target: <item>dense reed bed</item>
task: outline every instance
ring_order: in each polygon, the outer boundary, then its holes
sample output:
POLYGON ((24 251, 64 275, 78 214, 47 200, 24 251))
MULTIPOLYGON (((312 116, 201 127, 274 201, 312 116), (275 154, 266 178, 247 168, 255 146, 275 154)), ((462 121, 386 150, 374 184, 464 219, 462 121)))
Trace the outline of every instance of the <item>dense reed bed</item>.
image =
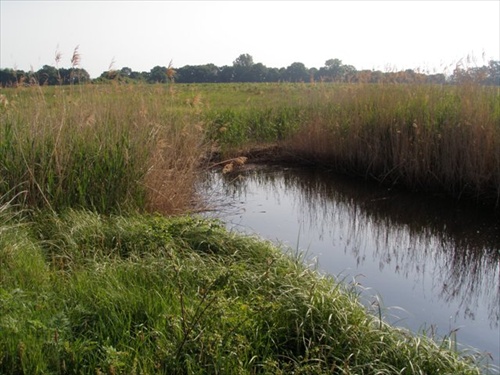
POLYGON ((448 86, 412 85, 386 85, 345 87, 331 93, 328 99, 314 103, 297 133, 286 144, 286 149, 297 156, 326 164, 338 170, 371 178, 391 184, 399 184, 414 190, 445 193, 455 198, 469 198, 499 207, 500 200, 500 89, 474 85, 448 86))
POLYGON ((324 164, 337 170, 390 184, 398 184, 413 190, 444 193, 457 199, 466 197, 498 207, 500 202, 500 93, 498 88, 481 86, 470 82, 458 85, 397 84, 215 84, 155 86, 141 85, 115 85, 4 90, 0 107, 2 126, 0 130, 0 163, 3 179, 0 183, 0 193, 26 191, 29 205, 82 206, 107 211, 123 202, 142 207, 144 202, 167 211, 184 205, 171 202, 173 198, 190 191, 191 177, 178 189, 180 177, 194 176, 197 161, 206 154, 208 145, 227 156, 235 156, 244 149, 271 144, 279 144, 280 158, 324 164))
POLYGON ((247 87, 248 96, 246 106, 241 103, 213 110, 208 114, 214 137, 228 154, 237 153, 240 149, 261 143, 278 142, 282 152, 280 156, 296 162, 306 162, 325 165, 332 169, 389 184, 395 184, 417 191, 443 193, 456 199, 466 198, 498 207, 500 203, 500 90, 496 87, 486 87, 469 82, 460 85, 398 84, 309 84, 257 86, 247 87))
POLYGON ((130 87, 108 86, 32 88, 6 90, 0 112, 0 193, 8 198, 15 197, 15 202, 31 208, 50 208, 57 211, 65 207, 82 207, 105 213, 127 208, 156 210, 170 213, 184 210, 191 201, 196 169, 204 145, 202 128, 195 115, 176 110, 171 92, 163 86, 143 87, 140 91, 130 87))
POLYGON ((216 222, 184 217, 168 219, 164 217, 143 215, 104 216, 87 211, 66 210, 63 214, 47 213, 32 224, 20 222, 3 206, 0 228, 0 374, 182 374, 205 373, 248 374, 338 374, 480 374, 472 351, 464 358, 453 350, 453 340, 444 340, 439 343, 388 326, 364 310, 352 289, 305 267, 300 258, 289 256, 267 242, 228 232, 216 222))

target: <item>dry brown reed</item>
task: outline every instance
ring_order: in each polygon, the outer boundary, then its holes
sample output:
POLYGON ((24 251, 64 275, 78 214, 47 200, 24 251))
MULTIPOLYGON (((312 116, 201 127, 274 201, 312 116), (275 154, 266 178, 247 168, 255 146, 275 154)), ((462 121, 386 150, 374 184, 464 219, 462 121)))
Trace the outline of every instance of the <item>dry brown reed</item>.
MULTIPOLYGON (((81 59, 81 55, 79 51, 79 46, 76 46, 73 52, 71 59, 71 66, 74 68, 78 67, 80 65, 81 59)), ((56 60, 58 56, 56 54, 56 60)))
POLYGON ((203 131, 201 125, 184 124, 181 129, 172 134, 169 134, 169 138, 161 138, 157 140, 151 153, 148 165, 150 166, 144 178, 144 185, 147 189, 147 210, 171 214, 185 212, 190 206, 195 193, 194 188, 197 176, 196 172, 201 162, 203 155, 203 131))
POLYGON ((166 73, 167 77, 169 81, 169 82, 173 82, 176 72, 173 67, 172 62, 173 61, 170 61, 167 68, 166 73))

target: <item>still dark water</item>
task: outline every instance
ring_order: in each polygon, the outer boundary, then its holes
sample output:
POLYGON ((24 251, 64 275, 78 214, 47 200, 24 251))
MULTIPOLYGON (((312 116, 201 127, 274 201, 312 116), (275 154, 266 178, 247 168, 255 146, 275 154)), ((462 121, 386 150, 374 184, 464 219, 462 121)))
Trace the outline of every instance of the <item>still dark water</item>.
POLYGON ((500 365, 500 218, 484 209, 459 207, 445 200, 394 191, 337 176, 323 170, 257 166, 239 174, 224 175, 216 171, 209 172, 200 187, 202 193, 216 210, 209 215, 222 219, 229 228, 251 234, 255 234, 293 249, 305 252, 308 260, 321 272, 333 275, 338 279, 359 284, 363 303, 375 310, 381 305, 385 320, 393 324, 440 338, 450 335, 457 339, 459 349, 472 347, 491 354, 495 365, 500 365))

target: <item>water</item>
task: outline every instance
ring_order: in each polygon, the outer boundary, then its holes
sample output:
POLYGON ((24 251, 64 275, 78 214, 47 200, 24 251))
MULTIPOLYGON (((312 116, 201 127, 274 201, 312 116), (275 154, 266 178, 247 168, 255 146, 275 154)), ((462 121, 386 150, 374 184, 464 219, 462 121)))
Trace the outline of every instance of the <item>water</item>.
POLYGON ((210 214, 222 219, 229 228, 251 234, 255 234, 290 248, 306 252, 307 258, 321 272, 327 273, 347 282, 355 282, 360 287, 363 302, 377 313, 382 311, 385 320, 393 324, 440 338, 452 336, 457 341, 459 349, 475 348, 492 355, 494 365, 500 365, 500 218, 482 208, 458 207, 443 199, 395 191, 340 177, 323 170, 255 166, 238 174, 223 175, 219 172, 209 172, 200 188, 216 210, 210 214))

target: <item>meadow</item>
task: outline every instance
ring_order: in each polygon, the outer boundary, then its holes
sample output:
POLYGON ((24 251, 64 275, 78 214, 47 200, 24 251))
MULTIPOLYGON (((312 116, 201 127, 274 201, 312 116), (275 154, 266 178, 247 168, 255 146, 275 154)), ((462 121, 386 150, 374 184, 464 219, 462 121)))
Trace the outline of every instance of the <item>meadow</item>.
POLYGON ((500 196, 500 105, 498 88, 473 85, 452 86, 376 84, 310 84, 96 85, 49 87, 22 87, 0 91, 0 374, 128 373, 226 373, 381 374, 450 373, 478 374, 487 358, 479 353, 458 351, 452 338, 434 339, 390 327, 362 307, 353 288, 318 274, 303 264, 299 254, 291 255, 261 240, 227 232, 220 223, 197 218, 192 211, 210 202, 200 202, 193 189, 201 169, 259 148, 272 147, 276 159, 317 164, 379 182, 468 200, 498 208, 500 196))

